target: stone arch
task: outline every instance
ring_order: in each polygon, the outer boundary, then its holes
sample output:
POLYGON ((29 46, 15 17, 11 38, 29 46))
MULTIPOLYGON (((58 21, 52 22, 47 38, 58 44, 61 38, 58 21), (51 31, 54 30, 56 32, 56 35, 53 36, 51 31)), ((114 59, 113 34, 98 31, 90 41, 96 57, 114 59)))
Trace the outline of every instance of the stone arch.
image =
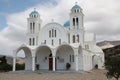
POLYGON ((36 49, 35 53, 36 57, 35 56, 36 60, 35 58, 35 64, 39 66, 38 69, 38 70, 42 69, 41 70, 43 69, 48 70, 52 70, 53 65, 52 67, 53 63, 52 57, 53 55, 51 48, 49 46, 45 45, 40 45, 42 46, 38 46, 36 49), (50 63, 50 61, 51 61, 51 62, 50 63))
POLYGON ((18 52, 22 50, 23 50, 23 51, 25 55, 25 70, 32 70, 32 54, 30 48, 24 45, 20 47, 16 50, 16 51, 14 55, 16 55, 16 58, 18 53, 18 52))
POLYGON ((68 44, 63 44, 59 46, 56 48, 56 68, 57 70, 61 70, 62 68, 62 70, 66 69, 66 65, 68 62, 71 66, 71 68, 69 69, 74 70, 75 69, 75 65, 74 67, 75 62, 74 49, 73 47, 68 44))

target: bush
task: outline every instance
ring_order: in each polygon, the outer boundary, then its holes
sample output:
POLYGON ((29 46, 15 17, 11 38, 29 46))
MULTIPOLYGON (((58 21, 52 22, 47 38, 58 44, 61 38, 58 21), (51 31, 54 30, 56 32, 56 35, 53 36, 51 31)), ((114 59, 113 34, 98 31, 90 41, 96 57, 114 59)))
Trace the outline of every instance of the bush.
POLYGON ((16 70, 24 70, 25 68, 25 64, 20 64, 16 63, 16 70))
POLYGON ((0 58, 0 62, 1 60, 0 65, 0 71, 6 71, 4 72, 8 71, 11 71, 12 69, 12 65, 8 64, 5 56, 4 56, 0 58))
POLYGON ((71 64, 70 63, 66 63, 66 70, 69 70, 71 66, 71 64))

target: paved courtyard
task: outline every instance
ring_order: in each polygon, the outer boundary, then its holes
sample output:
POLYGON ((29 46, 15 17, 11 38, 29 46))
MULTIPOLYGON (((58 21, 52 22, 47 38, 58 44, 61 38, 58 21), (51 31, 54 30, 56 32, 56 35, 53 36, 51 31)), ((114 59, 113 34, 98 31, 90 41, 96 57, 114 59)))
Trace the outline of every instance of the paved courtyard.
MULTIPOLYGON (((4 73, 0 73, 0 80, 107 80, 106 76, 105 75, 105 70, 93 70, 93 71, 81 73, 69 72, 60 72, 52 73, 48 72, 50 73, 42 72, 43 73, 39 72, 34 72, 36 73, 30 72, 14 72, 16 73, 10 72, 4 73)), ((113 78, 112 80, 114 80, 113 78)))

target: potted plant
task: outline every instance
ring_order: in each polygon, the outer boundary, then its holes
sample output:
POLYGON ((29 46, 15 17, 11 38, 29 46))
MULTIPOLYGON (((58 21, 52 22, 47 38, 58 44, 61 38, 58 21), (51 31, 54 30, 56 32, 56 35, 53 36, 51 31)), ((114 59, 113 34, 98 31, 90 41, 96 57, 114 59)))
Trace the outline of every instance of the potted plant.
POLYGON ((69 70, 71 66, 71 64, 70 63, 66 63, 66 70, 69 70))

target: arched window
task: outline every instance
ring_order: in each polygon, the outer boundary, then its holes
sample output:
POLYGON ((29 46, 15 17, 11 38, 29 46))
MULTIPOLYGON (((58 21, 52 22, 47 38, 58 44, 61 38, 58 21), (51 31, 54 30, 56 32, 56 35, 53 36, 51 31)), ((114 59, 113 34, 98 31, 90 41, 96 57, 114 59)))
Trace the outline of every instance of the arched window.
POLYGON ((55 38, 56 36, 56 29, 55 31, 55 38))
POLYGON ((34 19, 36 17, 34 14, 34 19))
POLYGON ((51 30, 49 30, 49 36, 51 39, 51 30))
POLYGON ((73 26, 75 26, 75 18, 73 18, 73 26))
POLYGON ((77 33, 77 42, 79 42, 79 35, 77 33))
POLYGON ((76 9, 75 12, 76 14, 76 9))
POLYGON ((35 45, 35 38, 33 38, 33 45, 35 45))
POLYGON ((61 44, 61 39, 59 39, 59 44, 61 44))
POLYGON ((52 38, 52 45, 54 45, 54 42, 52 38))
POLYGON ((31 45, 31 38, 29 38, 29 45, 31 45))
POLYGON ((79 25, 79 21, 77 17, 76 19, 76 21, 77 27, 79 25))
POLYGON ((54 37, 54 29, 52 29, 52 37, 54 37))
POLYGON ((33 34, 35 31, 35 23, 33 21, 33 34))
POLYGON ((44 44, 46 44, 46 40, 44 40, 44 44))
POLYGON ((75 43, 75 35, 73 35, 73 43, 75 43))
POLYGON ((30 23, 30 33, 32 33, 32 23, 30 23))

